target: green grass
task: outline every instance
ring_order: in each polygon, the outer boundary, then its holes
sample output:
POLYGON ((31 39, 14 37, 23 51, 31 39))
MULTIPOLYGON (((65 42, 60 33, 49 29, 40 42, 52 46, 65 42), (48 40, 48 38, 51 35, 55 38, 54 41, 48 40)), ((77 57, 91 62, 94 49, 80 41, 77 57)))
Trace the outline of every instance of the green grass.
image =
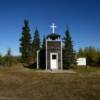
POLYGON ((87 71, 90 72, 89 75, 85 75, 85 69, 77 69, 77 74, 57 73, 35 72, 35 71, 31 69, 21 68, 20 69, 16 67, 17 68, 10 68, 0 69, 0 100, 100 100, 100 74, 95 71, 87 71), (92 72, 94 73, 96 74, 92 74, 92 72))

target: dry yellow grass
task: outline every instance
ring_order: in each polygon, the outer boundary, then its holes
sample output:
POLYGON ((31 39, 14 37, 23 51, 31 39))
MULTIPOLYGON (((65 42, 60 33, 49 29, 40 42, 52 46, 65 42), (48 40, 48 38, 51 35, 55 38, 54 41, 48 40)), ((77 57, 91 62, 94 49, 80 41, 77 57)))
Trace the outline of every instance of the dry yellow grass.
POLYGON ((98 74, 93 74, 89 73, 85 75, 85 73, 70 74, 64 73, 46 73, 36 72, 32 69, 20 68, 15 67, 13 68, 0 69, 0 100, 100 100, 100 75, 98 74))

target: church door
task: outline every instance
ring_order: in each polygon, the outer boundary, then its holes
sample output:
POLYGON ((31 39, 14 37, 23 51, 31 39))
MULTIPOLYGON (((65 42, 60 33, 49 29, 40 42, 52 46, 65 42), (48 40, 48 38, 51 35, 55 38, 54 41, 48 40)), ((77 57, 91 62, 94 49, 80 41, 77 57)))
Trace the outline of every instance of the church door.
POLYGON ((50 67, 53 71, 54 70, 58 69, 58 53, 50 53, 50 67))

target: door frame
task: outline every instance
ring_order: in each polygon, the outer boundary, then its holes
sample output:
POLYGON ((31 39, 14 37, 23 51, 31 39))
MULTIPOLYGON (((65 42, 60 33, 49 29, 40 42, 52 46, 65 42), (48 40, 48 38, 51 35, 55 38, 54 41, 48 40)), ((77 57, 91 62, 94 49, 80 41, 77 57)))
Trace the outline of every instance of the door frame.
POLYGON ((57 67, 56 69, 58 69, 58 53, 51 52, 50 55, 50 69, 52 69, 52 63, 51 65, 52 55, 56 55, 56 61, 57 65, 56 63, 57 67))

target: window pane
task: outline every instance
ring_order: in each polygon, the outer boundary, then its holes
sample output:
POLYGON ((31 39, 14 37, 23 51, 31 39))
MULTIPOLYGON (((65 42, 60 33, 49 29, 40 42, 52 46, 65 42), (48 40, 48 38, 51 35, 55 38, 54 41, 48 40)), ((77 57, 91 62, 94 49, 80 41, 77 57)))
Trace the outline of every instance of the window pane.
POLYGON ((52 59, 56 59, 56 55, 52 55, 52 59))

